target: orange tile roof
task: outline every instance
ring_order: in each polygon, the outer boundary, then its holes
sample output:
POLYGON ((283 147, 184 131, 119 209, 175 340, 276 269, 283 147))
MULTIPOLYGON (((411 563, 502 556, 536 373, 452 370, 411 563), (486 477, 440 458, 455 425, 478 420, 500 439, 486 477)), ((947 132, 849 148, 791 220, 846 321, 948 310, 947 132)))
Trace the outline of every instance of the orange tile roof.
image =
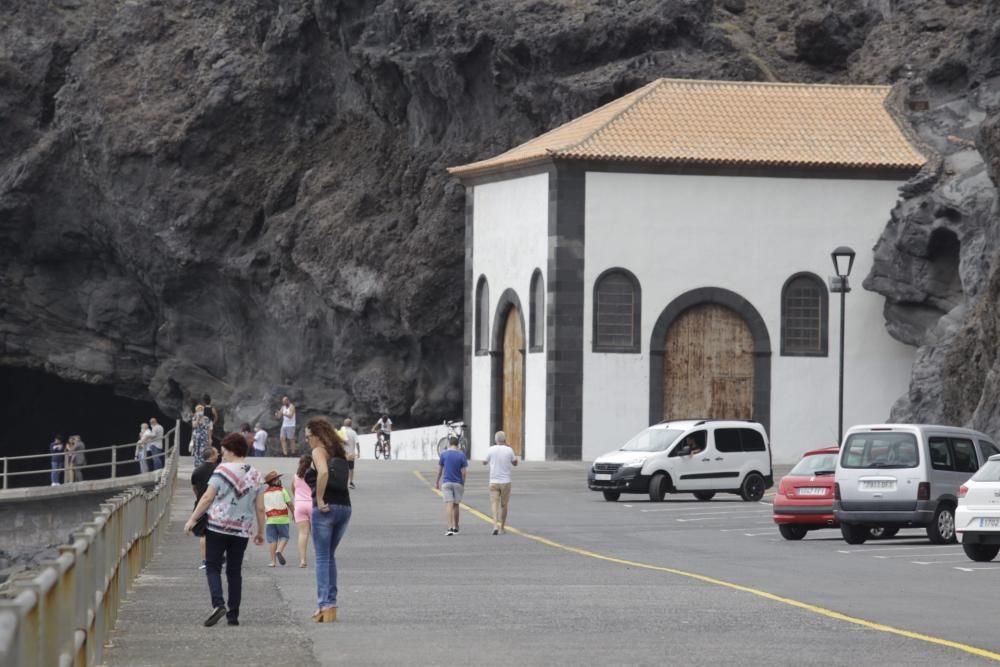
POLYGON ((890 86, 831 85, 658 79, 631 93, 495 157, 448 169, 458 177, 528 165, 553 158, 581 160, 699 165, 833 167, 864 169, 879 168, 921 168, 927 158, 910 142, 884 105, 890 86))

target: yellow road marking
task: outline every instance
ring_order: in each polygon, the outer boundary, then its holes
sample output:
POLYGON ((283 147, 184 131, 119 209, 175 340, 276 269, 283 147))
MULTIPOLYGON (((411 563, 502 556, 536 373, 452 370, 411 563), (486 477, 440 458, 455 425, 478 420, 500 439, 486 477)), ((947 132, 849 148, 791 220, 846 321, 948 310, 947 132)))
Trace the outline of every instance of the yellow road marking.
MULTIPOLYGON (((1000 662, 1000 653, 994 652, 973 646, 859 618, 819 606, 774 594, 763 590, 683 570, 623 559, 564 544, 508 526, 506 530, 512 533, 556 549, 599 560, 635 568, 667 573, 746 593, 811 612, 825 617, 881 632, 895 635, 961 651, 973 655, 1000 662)), ((493 524, 493 518, 465 504, 461 503, 463 509, 480 520, 493 524)), ((418 479, 429 485, 431 484, 419 470, 413 470, 418 479)), ((441 491, 431 488, 440 497, 441 491)))

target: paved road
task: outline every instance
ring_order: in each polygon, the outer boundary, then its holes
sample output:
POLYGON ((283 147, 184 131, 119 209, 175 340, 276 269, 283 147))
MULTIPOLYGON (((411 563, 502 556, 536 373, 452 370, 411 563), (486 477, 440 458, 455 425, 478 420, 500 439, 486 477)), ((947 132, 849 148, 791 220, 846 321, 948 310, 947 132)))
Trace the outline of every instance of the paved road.
MULTIPOLYGON (((962 665, 988 662, 975 649, 1000 652, 1000 636, 993 628, 1000 603, 990 592, 1000 583, 1000 564, 971 564, 957 547, 934 547, 912 530, 895 539, 849 548, 835 531, 818 531, 797 544, 781 540, 769 519, 770 507, 723 497, 703 504, 682 495, 654 505, 639 498, 610 503, 585 489, 585 463, 528 464, 516 470, 510 521, 517 531, 494 537, 482 519, 463 511, 461 534, 445 538, 442 502, 429 487, 436 469, 432 463, 363 461, 359 466, 354 517, 338 555, 341 621, 321 626, 307 622, 315 603, 313 569, 267 568, 263 549, 251 549, 241 628, 199 626, 209 602, 203 576, 197 569, 195 541, 179 535, 192 498, 182 485, 170 536, 126 603, 106 657, 109 665, 263 664, 285 659, 297 664, 577 664, 809 664, 962 665)), ((471 469, 466 501, 471 508, 488 513, 485 469, 476 463, 471 469)), ((267 459, 259 467, 292 471, 293 460, 267 459)))

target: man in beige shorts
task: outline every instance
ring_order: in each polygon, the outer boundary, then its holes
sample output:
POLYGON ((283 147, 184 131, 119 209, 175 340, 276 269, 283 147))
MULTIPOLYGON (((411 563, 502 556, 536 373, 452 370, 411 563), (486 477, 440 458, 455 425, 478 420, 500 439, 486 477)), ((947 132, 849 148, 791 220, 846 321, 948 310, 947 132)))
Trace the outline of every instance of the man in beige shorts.
POLYGON ((489 489, 494 526, 492 535, 504 534, 508 512, 511 487, 511 478, 512 468, 518 464, 518 459, 512 448, 507 445, 506 434, 502 431, 497 431, 494 440, 495 444, 489 449, 483 464, 490 466, 490 472, 489 489))

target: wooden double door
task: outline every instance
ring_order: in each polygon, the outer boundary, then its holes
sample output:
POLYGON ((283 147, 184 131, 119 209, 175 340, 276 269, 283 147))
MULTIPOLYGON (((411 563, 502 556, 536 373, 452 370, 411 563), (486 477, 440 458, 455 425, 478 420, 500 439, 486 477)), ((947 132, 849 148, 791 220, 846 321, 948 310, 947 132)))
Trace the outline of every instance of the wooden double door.
POLYGON ((500 412, 501 420, 500 427, 506 435, 508 444, 519 458, 523 456, 524 406, 525 345, 523 320, 517 308, 512 306, 507 312, 502 332, 503 338, 500 348, 502 356, 499 365, 502 375, 500 386, 500 412))
POLYGON ((752 333, 746 321, 735 311, 717 304, 703 304, 684 311, 671 325, 666 333, 665 348, 663 407, 663 419, 707 418, 722 419, 754 419, 754 345, 752 333))

